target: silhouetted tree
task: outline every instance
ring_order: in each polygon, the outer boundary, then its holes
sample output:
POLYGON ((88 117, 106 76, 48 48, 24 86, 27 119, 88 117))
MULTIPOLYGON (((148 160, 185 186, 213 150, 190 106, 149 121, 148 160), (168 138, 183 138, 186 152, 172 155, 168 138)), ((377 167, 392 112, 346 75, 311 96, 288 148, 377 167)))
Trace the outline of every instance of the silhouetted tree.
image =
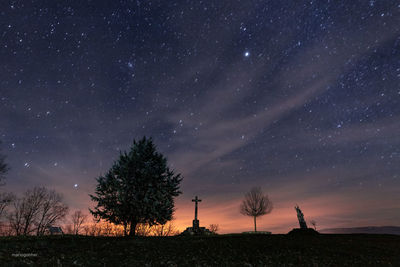
POLYGON ((39 213, 38 217, 35 222, 36 230, 36 235, 43 235, 48 227, 53 226, 57 222, 65 218, 67 214, 69 209, 67 205, 63 203, 63 199, 62 195, 53 190, 49 190, 44 187, 40 187, 35 189, 43 194, 43 200, 39 209, 39 213))
POLYGON ((4 193, 0 193, 0 221, 8 205, 10 205, 15 199, 16 198, 14 194, 13 193, 9 193, 5 192, 4 193))
POLYGON ((179 233, 177 229, 175 227, 172 221, 168 222, 166 224, 158 225, 153 226, 151 230, 151 234, 155 236, 173 236, 178 234, 179 233))
MULTIPOLYGON (((116 225, 107 221, 100 221, 96 219, 95 219, 90 223, 84 223, 81 228, 81 232, 85 235, 98 236, 123 236, 123 231, 122 226, 118 225, 116 225)), ((71 224, 69 227, 70 230, 69 233, 73 234, 73 228, 71 224)))
POLYGON ((62 202, 62 196, 53 190, 49 190, 44 187, 36 187, 25 192, 22 198, 19 198, 14 201, 14 210, 9 215, 9 219, 10 227, 12 228, 16 235, 28 235, 34 232, 38 235, 42 235, 48 227, 65 217, 68 211, 68 207, 62 202))
POLYGON ((217 224, 210 224, 209 227, 210 232, 216 234, 217 234, 217 233, 219 230, 219 225, 217 224))
POLYGON ((313 224, 314 230, 318 230, 316 228, 317 222, 315 220, 311 220, 310 224, 311 222, 312 226, 313 224))
POLYGON ((104 224, 103 222, 101 229, 102 227, 102 230, 101 235, 104 236, 112 236, 114 235, 113 230, 114 232, 114 225, 109 222, 105 222, 104 224))
POLYGON ((93 219, 92 224, 83 226, 83 229, 86 235, 94 236, 98 236, 101 235, 102 231, 102 229, 100 221, 94 218, 93 219))
POLYGON ((272 203, 269 199, 267 194, 264 195, 260 187, 255 187, 245 194, 245 197, 240 207, 240 211, 243 215, 250 216, 254 218, 254 222, 255 232, 257 231, 256 224, 256 218, 270 213, 273 208, 272 203))
POLYGON ((86 221, 87 217, 87 215, 83 214, 81 210, 78 210, 74 212, 71 217, 72 225, 72 233, 76 235, 78 235, 80 231, 82 228, 82 224, 86 221))
POLYGON ((121 153, 118 160, 114 163, 112 167, 105 175, 96 179, 98 183, 96 188, 95 195, 90 195, 92 201, 97 202, 97 206, 90 212, 98 219, 103 219, 112 223, 123 226, 125 235, 135 236, 136 229, 139 224, 147 224, 150 226, 157 224, 164 224, 171 219, 174 211, 174 198, 180 194, 179 185, 182 179, 179 174, 176 174, 168 168, 166 158, 161 154, 157 152, 152 140, 145 137, 138 142, 134 141, 132 146, 129 152, 121 153))
POLYGON ((145 223, 138 223, 135 230, 135 235, 140 236, 149 236, 151 232, 152 228, 149 224, 145 223))
MULTIPOLYGON (((0 186, 5 184, 4 183, 5 175, 9 169, 7 164, 5 162, 5 156, 1 154, 0 155, 0 186)), ((0 143, 1 145, 1 141, 0 143)))
MULTIPOLYGON (((4 214, 5 211, 7 206, 10 205, 15 198, 15 196, 13 193, 1 192, 0 193, 0 222, 1 224, 1 219, 4 214)), ((5 156, 1 154, 0 155, 0 186, 3 186, 4 184, 5 175, 9 169, 6 163, 5 162, 5 156)), ((1 145, 1 141, 0 143, 1 145)))

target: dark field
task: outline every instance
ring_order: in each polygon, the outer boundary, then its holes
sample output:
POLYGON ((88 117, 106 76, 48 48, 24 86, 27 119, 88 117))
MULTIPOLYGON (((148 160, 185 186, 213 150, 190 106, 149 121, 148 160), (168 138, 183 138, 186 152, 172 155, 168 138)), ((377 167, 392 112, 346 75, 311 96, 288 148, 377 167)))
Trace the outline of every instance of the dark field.
POLYGON ((91 266, 363 266, 400 266, 400 236, 388 235, 329 235, 307 236, 271 235, 224 235, 204 237, 155 237, 137 238, 133 240, 120 237, 52 236, 42 237, 0 237, 0 266, 91 266))

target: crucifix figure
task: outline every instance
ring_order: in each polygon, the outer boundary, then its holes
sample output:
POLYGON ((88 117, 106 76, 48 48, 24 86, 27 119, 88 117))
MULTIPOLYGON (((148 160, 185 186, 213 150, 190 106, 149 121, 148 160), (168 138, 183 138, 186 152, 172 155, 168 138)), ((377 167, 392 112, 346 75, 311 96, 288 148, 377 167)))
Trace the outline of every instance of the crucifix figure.
POLYGON ((199 222, 197 218, 198 210, 198 202, 201 202, 201 198, 200 200, 196 195, 194 200, 193 198, 192 201, 193 202, 195 202, 195 219, 193 221, 193 226, 194 230, 197 230, 199 227, 199 222))

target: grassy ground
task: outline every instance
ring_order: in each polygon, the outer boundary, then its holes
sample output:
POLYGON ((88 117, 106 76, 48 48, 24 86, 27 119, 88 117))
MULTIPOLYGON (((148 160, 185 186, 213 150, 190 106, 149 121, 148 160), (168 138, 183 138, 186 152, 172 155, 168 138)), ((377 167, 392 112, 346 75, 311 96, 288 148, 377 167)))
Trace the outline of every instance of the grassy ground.
POLYGON ((26 266, 30 265, 39 266, 363 266, 400 266, 400 236, 384 235, 330 235, 308 236, 270 235, 239 235, 225 235, 202 237, 166 237, 162 238, 154 237, 132 239, 111 237, 62 236, 32 237, 0 237, 0 266, 26 266))

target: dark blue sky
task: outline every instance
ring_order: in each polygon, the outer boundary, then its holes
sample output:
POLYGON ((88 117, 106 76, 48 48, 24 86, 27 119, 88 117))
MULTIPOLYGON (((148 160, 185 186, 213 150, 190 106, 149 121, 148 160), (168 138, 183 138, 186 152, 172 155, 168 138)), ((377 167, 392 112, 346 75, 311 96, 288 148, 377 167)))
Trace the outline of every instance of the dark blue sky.
POLYGON ((276 206, 269 218, 259 223, 267 229, 284 231, 296 223, 294 204, 298 203, 307 217, 317 219, 320 225, 328 227, 360 225, 400 224, 400 1, 394 1, 163 1, 50 1, 0 1, 0 133, 1 147, 11 168, 7 180, 7 190, 21 192, 35 185, 44 185, 62 192, 72 209, 86 209, 90 204, 88 194, 94 192, 95 178, 106 171, 122 150, 127 150, 134 139, 152 136, 160 151, 164 153, 175 170, 183 174, 182 195, 177 200, 176 219, 179 225, 190 224, 192 214, 190 198, 197 194, 204 199, 200 208, 200 220, 211 223, 219 223, 222 231, 238 231, 252 225, 238 213, 238 204, 244 192, 254 185, 263 186, 276 206))

